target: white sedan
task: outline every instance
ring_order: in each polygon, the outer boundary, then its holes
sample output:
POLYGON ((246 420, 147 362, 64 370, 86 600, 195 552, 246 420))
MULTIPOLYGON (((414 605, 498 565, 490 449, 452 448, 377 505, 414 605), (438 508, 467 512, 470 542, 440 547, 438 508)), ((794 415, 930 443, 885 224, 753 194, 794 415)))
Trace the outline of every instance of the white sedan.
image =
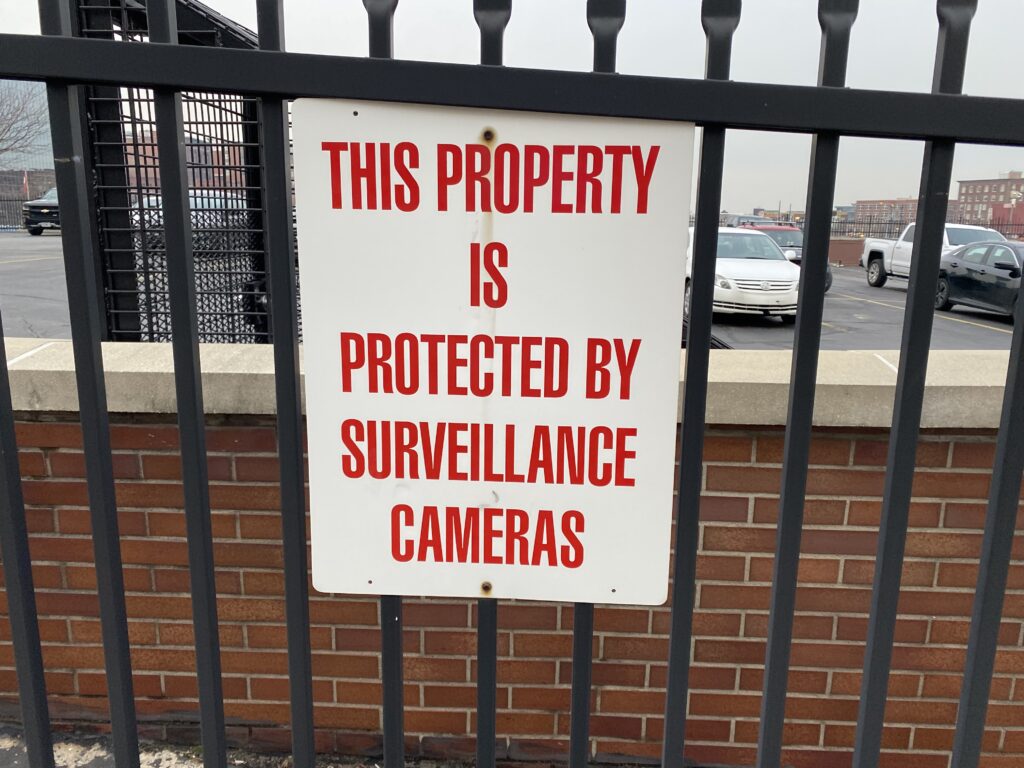
MULTIPOLYGON (((771 237, 752 229, 721 227, 718 235, 716 269, 713 308, 715 312, 753 314, 767 316, 780 316, 784 323, 795 323, 800 268, 788 260, 780 248, 771 237)), ((687 251, 684 311, 688 317, 690 304, 692 264, 693 228, 690 229, 690 244, 687 251)))

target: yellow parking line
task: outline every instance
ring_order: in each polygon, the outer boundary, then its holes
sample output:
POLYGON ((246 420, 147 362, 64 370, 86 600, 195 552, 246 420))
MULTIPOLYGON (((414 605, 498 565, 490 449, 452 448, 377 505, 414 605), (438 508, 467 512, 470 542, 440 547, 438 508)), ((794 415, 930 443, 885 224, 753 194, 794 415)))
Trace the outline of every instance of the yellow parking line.
POLYGON ((30 262, 46 260, 53 260, 60 259, 63 257, 54 256, 49 257, 37 257, 21 259, 4 260, 0 260, 0 266, 10 264, 30 262))
MULTIPOLYGON (((1000 328, 985 324, 943 314, 936 313, 935 318, 956 322, 1007 334, 1012 335, 1012 330, 1000 328)), ((903 309, 903 306, 859 297, 846 294, 835 294, 840 297, 895 309, 903 309)))

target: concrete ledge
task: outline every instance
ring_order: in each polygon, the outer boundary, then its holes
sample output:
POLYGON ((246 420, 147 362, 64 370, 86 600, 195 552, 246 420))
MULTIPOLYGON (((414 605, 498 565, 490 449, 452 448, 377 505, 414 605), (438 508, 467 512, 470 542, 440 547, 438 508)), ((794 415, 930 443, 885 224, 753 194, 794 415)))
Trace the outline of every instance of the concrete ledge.
MULTIPOLYGON (((1000 351, 932 351, 929 366, 922 423, 925 428, 966 429, 995 429, 998 425, 1009 353, 1000 351)), ((852 351, 824 352, 820 356, 814 424, 825 427, 886 428, 891 424, 899 355, 895 352, 852 351)), ((785 425, 791 358, 789 351, 726 351, 711 351, 707 416, 712 425, 785 425)), ((206 413, 231 415, 275 413, 273 349, 266 345, 200 345, 206 413)), ((112 343, 102 345, 110 412, 168 414, 176 411, 171 345, 166 344, 112 343)), ((32 412, 76 412, 78 407, 71 342, 34 339, 5 339, 14 410, 32 412)), ((680 394, 684 388, 681 361, 680 394)))

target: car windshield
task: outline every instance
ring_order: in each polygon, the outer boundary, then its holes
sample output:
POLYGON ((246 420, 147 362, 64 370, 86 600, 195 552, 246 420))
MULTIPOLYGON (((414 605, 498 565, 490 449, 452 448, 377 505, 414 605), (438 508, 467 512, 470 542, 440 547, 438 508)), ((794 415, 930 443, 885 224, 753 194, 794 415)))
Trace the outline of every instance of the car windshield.
POLYGON ((717 259, 749 259, 772 260, 785 260, 785 256, 776 244, 771 238, 759 233, 732 233, 718 233, 717 259))
POLYGON ((947 229, 947 235, 950 245, 964 245, 977 242, 992 241, 1005 241, 1005 237, 996 231, 991 229, 972 229, 961 227, 948 226, 947 229))
POLYGON ((45 193, 40 199, 43 200, 56 202, 58 198, 57 197, 57 188, 52 188, 45 193))
POLYGON ((788 229, 784 230, 763 230, 764 233, 770 237, 782 248, 802 248, 803 244, 803 234, 801 230, 797 229, 788 229))

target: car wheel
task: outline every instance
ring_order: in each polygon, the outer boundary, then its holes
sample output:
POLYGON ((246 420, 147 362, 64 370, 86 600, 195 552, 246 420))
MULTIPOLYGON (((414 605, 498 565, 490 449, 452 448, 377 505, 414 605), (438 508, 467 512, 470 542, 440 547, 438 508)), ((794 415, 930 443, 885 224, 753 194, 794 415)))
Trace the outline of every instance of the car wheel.
POLYGON ((880 287, 884 286, 887 280, 887 275, 885 272, 883 262, 881 258, 874 258, 869 263, 867 273, 867 281, 870 286, 875 287, 880 287))
POLYGON ((796 320, 796 315, 781 315, 780 318, 783 325, 791 325, 795 324, 796 320))
POLYGON ((947 278, 943 276, 938 279, 934 306, 936 310, 947 311, 952 308, 953 304, 950 300, 950 287, 947 278))
POLYGON ((29 227, 27 230, 29 235, 34 236, 38 236, 42 235, 43 231, 42 227, 29 227))
POLYGON ((832 286, 833 281, 833 277, 831 269, 828 269, 826 273, 824 292, 827 293, 832 286))

